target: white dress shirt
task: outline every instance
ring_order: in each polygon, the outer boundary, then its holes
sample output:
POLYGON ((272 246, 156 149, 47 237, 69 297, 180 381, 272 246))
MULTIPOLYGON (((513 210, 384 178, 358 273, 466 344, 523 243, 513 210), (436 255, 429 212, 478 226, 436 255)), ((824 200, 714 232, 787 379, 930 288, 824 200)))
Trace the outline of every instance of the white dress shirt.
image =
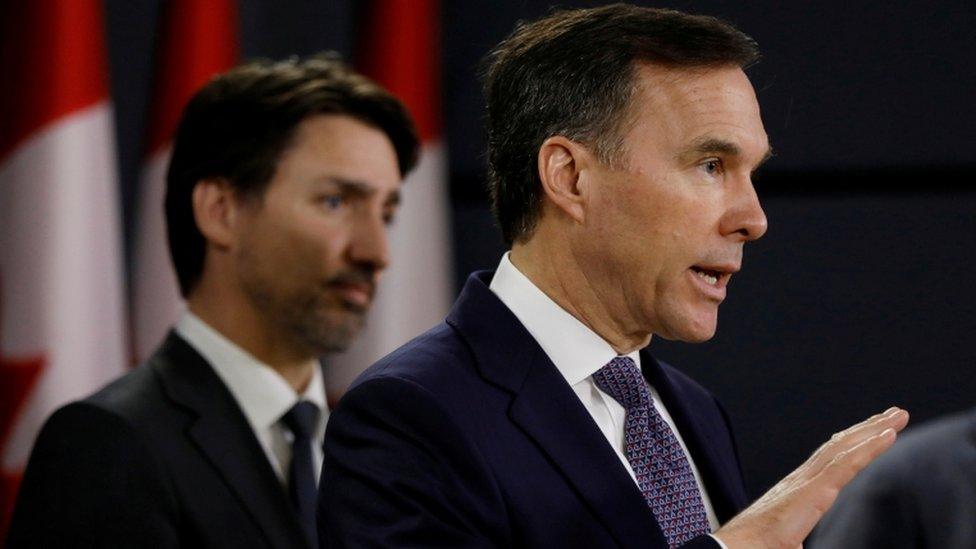
POLYGON ((329 410, 326 402, 323 378, 320 365, 315 360, 312 377, 305 391, 300 396, 281 375, 228 339, 191 312, 186 311, 175 326, 176 333, 190 344, 210 365, 238 403, 268 459, 283 485, 287 486, 287 477, 292 455, 291 445, 294 437, 280 419, 300 400, 306 400, 318 406, 321 412, 315 429, 312 449, 317 482, 323 458, 322 447, 329 410))
MULTIPOLYGON (((626 411, 616 400, 599 389, 591 376, 618 355, 609 344, 579 320, 564 310, 513 265, 507 252, 502 258, 489 287, 513 313, 537 342, 571 387, 617 454, 620 461, 636 483, 636 477, 625 453, 624 427, 626 411)), ((654 407, 671 428, 687 457, 701 493, 711 530, 715 531, 719 525, 699 472, 679 432, 654 387, 650 387, 654 407)), ((638 367, 642 364, 637 350, 625 356, 634 360, 638 367)))

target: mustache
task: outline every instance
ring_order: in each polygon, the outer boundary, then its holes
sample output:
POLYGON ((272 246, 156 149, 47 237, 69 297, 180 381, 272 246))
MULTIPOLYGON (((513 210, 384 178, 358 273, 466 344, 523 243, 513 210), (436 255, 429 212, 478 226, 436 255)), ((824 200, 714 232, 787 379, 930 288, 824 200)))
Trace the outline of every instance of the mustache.
POLYGON ((705 254, 705 256, 701 258, 700 264, 709 265, 737 265, 741 266, 743 262, 743 251, 741 248, 737 250, 729 252, 714 252, 705 254))
POLYGON ((376 283, 376 269, 366 268, 361 268, 344 271, 330 278, 326 283, 329 286, 339 286, 348 285, 367 286, 371 296, 375 293, 376 283))

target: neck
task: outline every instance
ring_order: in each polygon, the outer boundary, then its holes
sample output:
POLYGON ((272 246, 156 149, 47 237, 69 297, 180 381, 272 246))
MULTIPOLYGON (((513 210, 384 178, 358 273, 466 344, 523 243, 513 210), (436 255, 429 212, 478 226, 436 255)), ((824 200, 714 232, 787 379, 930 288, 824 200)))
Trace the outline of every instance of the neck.
POLYGON ((291 343, 281 329, 266 322, 248 301, 241 296, 232 296, 227 288, 221 285, 208 285, 202 280, 187 299, 188 309, 225 337, 274 370, 300 395, 306 389, 311 379, 316 362, 313 354, 298 350, 298 346, 291 343))
MULTIPOLYGON (((615 294, 608 281, 588 278, 588 273, 574 255, 569 242, 562 242, 553 235, 536 234, 527 242, 514 244, 509 257, 515 267, 552 300, 603 339, 621 356, 649 345, 652 335, 649 330, 639 328, 636 323, 628 321, 615 311, 626 311, 622 297, 615 294), (543 245, 539 242, 553 242, 555 245, 543 245)), ((544 231, 541 223, 536 231, 544 231)))

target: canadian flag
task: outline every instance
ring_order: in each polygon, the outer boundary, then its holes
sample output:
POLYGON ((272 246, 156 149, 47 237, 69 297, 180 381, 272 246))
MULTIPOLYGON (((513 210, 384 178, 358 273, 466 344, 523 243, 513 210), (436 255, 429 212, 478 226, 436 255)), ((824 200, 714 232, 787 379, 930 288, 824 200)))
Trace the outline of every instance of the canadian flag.
POLYGON ((0 514, 0 540, 4 537, 20 477, 41 424, 56 407, 89 393, 126 370, 122 258, 113 115, 109 95, 102 4, 99 0, 35 0, 0 3, 0 70, 5 82, 0 99, 0 514))
POLYGON ((132 316, 134 332, 133 342, 136 361, 140 362, 148 358, 177 318, 183 306, 168 249, 164 213, 165 178, 174 134, 184 107, 194 93, 216 74, 232 67, 238 59, 238 48, 236 4, 234 0, 172 0, 163 4, 155 53, 155 70, 147 136, 147 156, 140 181, 132 282, 133 300, 132 316))
POLYGON ((360 33, 364 40, 359 49, 358 68, 396 95, 404 102, 414 118, 423 142, 420 162, 404 183, 402 190, 403 202, 389 235, 391 264, 382 276, 366 329, 346 353, 328 358, 326 381, 330 402, 335 403, 354 378, 372 363, 442 320, 449 309, 453 286, 450 275, 451 247, 448 218, 446 152, 441 137, 439 28, 440 8, 438 0, 373 0, 360 33))

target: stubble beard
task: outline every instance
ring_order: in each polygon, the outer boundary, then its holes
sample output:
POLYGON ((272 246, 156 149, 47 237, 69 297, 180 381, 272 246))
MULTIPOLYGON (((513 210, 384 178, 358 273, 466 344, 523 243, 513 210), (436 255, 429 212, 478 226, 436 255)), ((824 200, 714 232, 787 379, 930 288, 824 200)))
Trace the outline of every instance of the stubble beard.
POLYGON ((252 272, 241 276, 242 287, 246 295, 273 330, 282 334, 297 351, 314 357, 346 351, 365 325, 366 310, 350 307, 333 299, 324 285, 309 284, 302 289, 286 294, 256 273, 252 272))

